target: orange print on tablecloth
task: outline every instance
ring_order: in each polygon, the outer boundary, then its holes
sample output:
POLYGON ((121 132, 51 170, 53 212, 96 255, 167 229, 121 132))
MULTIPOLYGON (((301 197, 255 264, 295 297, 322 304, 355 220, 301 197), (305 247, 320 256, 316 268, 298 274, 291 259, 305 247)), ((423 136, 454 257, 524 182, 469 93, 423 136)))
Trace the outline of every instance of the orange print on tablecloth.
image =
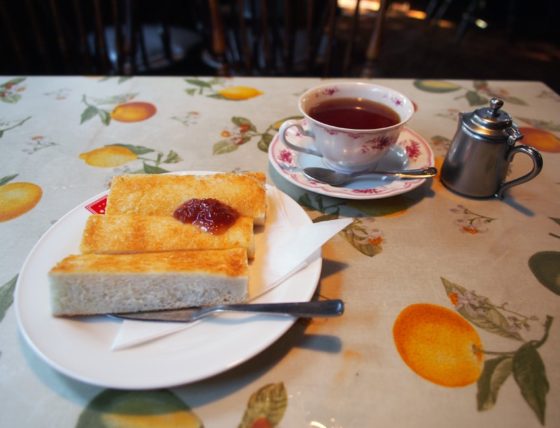
POLYGON ((111 118, 117 121, 127 123, 138 122, 146 120, 155 115, 157 111, 156 106, 148 102, 138 101, 133 101, 117 105, 111 112, 111 118))
POLYGON ((541 424, 545 424, 547 397, 550 387, 544 361, 539 350, 547 343, 553 319, 547 314, 545 321, 534 315, 527 315, 509 306, 508 302, 495 304, 487 297, 442 277, 441 280, 448 298, 457 313, 438 305, 424 303, 410 305, 401 311, 393 325, 393 335, 397 349, 403 360, 416 374, 438 385, 450 387, 465 386, 476 382, 476 403, 478 411, 488 411, 496 405, 501 388, 509 378, 514 378, 523 398, 536 415, 541 424), (503 349, 493 343, 483 347, 475 327, 500 338, 500 345, 505 338, 513 341, 503 349))
POLYGON ((560 153, 560 138, 550 132, 538 128, 528 127, 520 127, 519 129, 524 137, 522 143, 531 146, 540 151, 554 153, 560 153))
POLYGON ((18 217, 26 213, 35 207, 40 200, 43 193, 41 187, 33 183, 27 182, 18 182, 8 183, 18 175, 5 177, 0 179, 0 222, 7 221, 18 217))
POLYGON ((459 387, 469 385, 477 381, 482 371, 483 365, 483 360, 481 339, 473 326, 458 314, 444 307, 431 304, 413 304, 401 311, 394 324, 393 331, 394 340, 398 351, 405 363, 418 375, 438 385, 450 387, 459 387))
POLYGON ((82 112, 80 118, 80 125, 95 118, 99 119, 103 125, 108 126, 113 120, 124 123, 132 123, 144 121, 152 117, 156 114, 157 110, 154 104, 144 101, 131 101, 139 94, 135 93, 125 93, 102 98, 100 98, 82 95, 82 103, 86 106, 82 112))

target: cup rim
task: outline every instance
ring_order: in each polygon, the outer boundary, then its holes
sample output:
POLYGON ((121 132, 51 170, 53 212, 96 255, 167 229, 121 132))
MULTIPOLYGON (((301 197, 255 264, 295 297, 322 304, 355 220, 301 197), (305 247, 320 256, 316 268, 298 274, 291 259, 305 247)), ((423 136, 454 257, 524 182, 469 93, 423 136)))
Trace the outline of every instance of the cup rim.
POLYGON ((401 92, 386 86, 362 81, 339 81, 320 84, 306 90, 298 99, 298 109, 305 118, 307 120, 311 121, 316 124, 334 130, 342 132, 359 133, 364 133, 383 132, 393 130, 403 126, 411 119, 414 113, 414 106, 410 98, 401 92), (335 85, 352 86, 364 86, 378 88, 388 91, 405 99, 410 108, 408 115, 396 124, 387 127, 379 128, 374 128, 360 129, 339 127, 321 122, 313 118, 306 113, 302 107, 303 99, 311 93, 324 88, 335 86, 335 85))

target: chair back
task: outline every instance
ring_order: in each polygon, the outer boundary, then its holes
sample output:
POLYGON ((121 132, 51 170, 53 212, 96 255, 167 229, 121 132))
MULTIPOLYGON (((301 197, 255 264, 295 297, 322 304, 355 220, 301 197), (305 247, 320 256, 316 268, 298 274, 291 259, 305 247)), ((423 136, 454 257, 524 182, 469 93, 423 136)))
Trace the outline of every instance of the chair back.
POLYGON ((179 29, 170 25, 173 11, 167 14, 170 4, 164 2, 158 6, 147 0, 1 0, 0 5, 0 47, 9 60, 0 65, 0 72, 7 74, 84 74, 127 75, 150 72, 170 65, 183 59, 191 48, 201 41, 201 37, 192 31, 179 29), (153 9, 158 12, 147 17, 153 9))
POLYGON ((383 24, 387 9, 387 0, 381 0, 378 13, 365 12, 361 7, 361 0, 356 0, 352 6, 343 8, 336 0, 236 0, 229 1, 208 0, 212 36, 212 54, 221 75, 236 75, 341 76, 371 74, 380 50, 383 24))

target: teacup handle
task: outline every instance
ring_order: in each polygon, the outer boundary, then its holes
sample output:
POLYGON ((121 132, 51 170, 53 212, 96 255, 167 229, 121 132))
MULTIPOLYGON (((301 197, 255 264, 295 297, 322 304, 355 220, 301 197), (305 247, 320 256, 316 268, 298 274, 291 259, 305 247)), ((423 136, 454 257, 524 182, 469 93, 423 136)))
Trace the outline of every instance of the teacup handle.
POLYGON ((324 156, 320 152, 313 148, 307 147, 303 147, 292 143, 288 141, 286 134, 288 130, 293 127, 297 129, 299 133, 310 138, 314 139, 314 136, 312 132, 304 129, 302 125, 300 120, 291 119, 284 122, 281 126, 279 130, 279 136, 282 143, 293 150, 312 155, 320 157, 324 156))
POLYGON ((505 191, 513 186, 521 184, 534 178, 541 172, 543 165, 543 159, 539 152, 533 148, 525 145, 517 145, 512 148, 508 154, 508 163, 512 161, 513 157, 518 153, 522 153, 527 155, 533 160, 533 168, 527 174, 507 182, 502 183, 497 192, 496 196, 501 199, 504 197, 505 191))

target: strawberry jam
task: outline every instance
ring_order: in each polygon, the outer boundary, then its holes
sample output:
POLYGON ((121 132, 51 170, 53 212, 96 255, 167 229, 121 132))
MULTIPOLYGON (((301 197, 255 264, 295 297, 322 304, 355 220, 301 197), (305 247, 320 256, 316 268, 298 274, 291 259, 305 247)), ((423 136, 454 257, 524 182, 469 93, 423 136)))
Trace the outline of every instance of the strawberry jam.
POLYGON ((176 209, 173 214, 174 218, 184 223, 189 223, 194 225, 207 232, 214 234, 222 234, 234 224, 239 216, 239 213, 231 207, 213 198, 205 199, 192 199, 185 202, 176 209))

